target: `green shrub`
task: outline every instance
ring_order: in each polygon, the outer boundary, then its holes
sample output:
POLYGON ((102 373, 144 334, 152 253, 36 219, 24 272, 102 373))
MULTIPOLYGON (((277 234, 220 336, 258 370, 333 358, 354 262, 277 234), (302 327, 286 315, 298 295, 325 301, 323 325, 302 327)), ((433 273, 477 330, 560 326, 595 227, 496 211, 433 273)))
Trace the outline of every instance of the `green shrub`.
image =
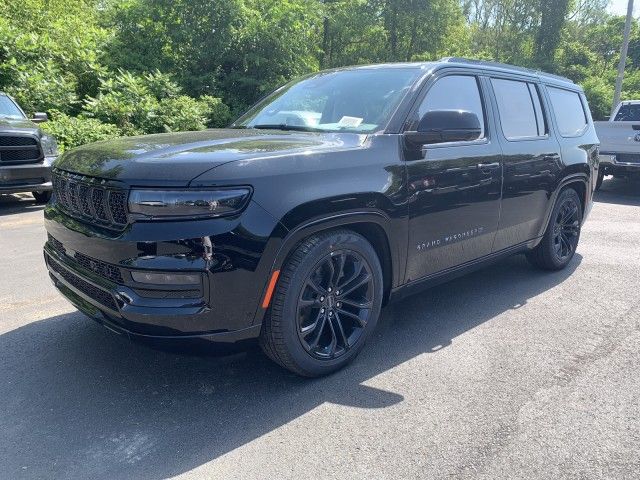
POLYGON ((98 141, 117 137, 122 135, 121 131, 114 125, 100 122, 100 121, 92 118, 80 117, 72 117, 60 112, 54 111, 51 114, 51 120, 42 124, 42 129, 54 136, 56 139, 61 152, 81 145, 98 141))
POLYGON ((181 96, 162 99, 158 104, 155 114, 156 125, 154 127, 154 131, 159 132, 170 132, 192 130, 201 130, 206 128, 206 113, 203 104, 197 100, 185 95, 181 96))
POLYGON ((198 99, 201 104, 206 117, 206 126, 210 128, 219 128, 227 126, 231 120, 231 112, 229 107, 219 98, 206 95, 198 99))
POLYGON ((228 123, 230 116, 229 108, 218 98, 207 96, 197 99, 181 94, 181 89, 168 75, 157 72, 139 75, 121 70, 116 75, 101 82, 100 92, 98 96, 86 100, 84 109, 85 115, 103 122, 115 125, 126 135, 169 132, 188 130, 201 130, 209 126, 223 126, 228 123))
POLYGON ((606 120, 610 112, 613 98, 614 89, 612 84, 605 79, 593 77, 586 80, 581 84, 585 92, 594 120, 606 120))
POLYGON ((47 112, 55 110, 69 112, 77 102, 75 78, 71 77, 65 77, 52 62, 39 62, 24 69, 22 65, 14 70, 12 77, 12 83, 6 87, 6 92, 13 96, 25 111, 29 114, 39 111, 47 112))

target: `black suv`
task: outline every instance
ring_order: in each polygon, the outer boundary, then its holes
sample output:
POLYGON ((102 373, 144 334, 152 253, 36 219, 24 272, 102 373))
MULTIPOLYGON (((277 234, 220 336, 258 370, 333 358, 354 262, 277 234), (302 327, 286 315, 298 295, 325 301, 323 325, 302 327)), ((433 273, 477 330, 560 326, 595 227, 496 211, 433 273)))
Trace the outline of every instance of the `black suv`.
POLYGON ((93 144, 63 154, 54 167, 54 197, 44 211, 48 239, 44 251, 52 281, 77 308, 110 329, 128 337, 152 342, 198 340, 232 343, 258 338, 267 356, 302 376, 324 375, 343 366, 357 355, 374 328, 384 303, 422 287, 446 280, 506 255, 524 253, 537 266, 551 270, 563 269, 574 255, 585 216, 591 208, 598 143, 583 90, 566 79, 504 65, 460 59, 445 59, 432 63, 375 65, 324 71, 287 84, 254 106, 228 129, 135 137, 93 144))
POLYGON ((30 121, 16 102, 6 94, 0 91, 0 194, 5 193, 31 192, 38 203, 45 203, 50 199, 52 187, 51 178, 51 166, 58 154, 56 142, 52 136, 43 133, 35 123, 46 121, 48 116, 44 113, 37 113, 30 121))

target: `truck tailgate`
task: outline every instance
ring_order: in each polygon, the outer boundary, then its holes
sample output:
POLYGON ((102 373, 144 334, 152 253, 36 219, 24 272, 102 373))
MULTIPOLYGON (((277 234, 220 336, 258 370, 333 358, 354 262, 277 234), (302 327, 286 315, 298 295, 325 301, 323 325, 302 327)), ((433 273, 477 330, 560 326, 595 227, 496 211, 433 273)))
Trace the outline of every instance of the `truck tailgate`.
POLYGON ((600 140, 600 151, 602 154, 613 153, 621 153, 640 154, 640 122, 614 121, 600 121, 594 123, 597 134, 600 140))

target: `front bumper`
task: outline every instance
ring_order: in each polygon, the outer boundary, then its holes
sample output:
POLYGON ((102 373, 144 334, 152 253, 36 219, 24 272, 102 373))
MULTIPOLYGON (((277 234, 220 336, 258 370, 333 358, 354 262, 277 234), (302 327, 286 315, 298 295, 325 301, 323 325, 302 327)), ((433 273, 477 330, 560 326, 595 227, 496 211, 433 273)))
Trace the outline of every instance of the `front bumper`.
POLYGON ((134 339, 201 339, 221 343, 233 343, 258 336, 260 329, 260 299, 267 281, 272 261, 265 249, 277 222, 253 202, 240 217, 184 222, 143 222, 130 224, 124 232, 111 232, 81 222, 67 215, 57 208, 55 202, 45 207, 45 224, 49 237, 44 249, 45 260, 53 283, 64 296, 81 311, 105 327, 134 339), (203 280, 197 287, 141 284, 135 281, 132 272, 146 272, 197 275, 203 280))
MULTIPOLYGON (((45 252, 45 257, 52 282, 60 292, 66 298, 80 311, 104 327, 117 334, 125 336, 131 340, 135 340, 147 343, 202 340, 209 342, 229 344, 238 343, 258 337, 261 325, 255 325, 236 331, 178 335, 166 334, 161 335, 145 333, 128 329, 125 325, 124 317, 115 311, 107 308, 96 300, 95 296, 87 294, 86 290, 78 286, 78 281, 69 281, 69 275, 78 275, 71 273, 71 269, 65 267, 65 274, 52 270, 51 265, 53 261, 45 252)), ((187 310, 179 314, 183 319, 194 313, 187 310)), ((107 290, 103 290, 103 295, 111 295, 107 290)))
POLYGON ((47 157, 44 161, 34 164, 12 165, 0 165, 0 193, 14 193, 38 191, 52 191, 51 170, 51 162, 55 159, 47 157))

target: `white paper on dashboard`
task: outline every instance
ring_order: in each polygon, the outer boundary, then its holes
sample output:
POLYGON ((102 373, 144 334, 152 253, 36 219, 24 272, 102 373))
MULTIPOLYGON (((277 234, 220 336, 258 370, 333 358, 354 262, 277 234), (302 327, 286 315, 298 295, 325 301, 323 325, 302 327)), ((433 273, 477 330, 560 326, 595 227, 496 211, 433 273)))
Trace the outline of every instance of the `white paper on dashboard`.
POLYGON ((340 120, 337 125, 340 127, 357 127, 363 122, 363 118, 348 116, 343 116, 340 120))

